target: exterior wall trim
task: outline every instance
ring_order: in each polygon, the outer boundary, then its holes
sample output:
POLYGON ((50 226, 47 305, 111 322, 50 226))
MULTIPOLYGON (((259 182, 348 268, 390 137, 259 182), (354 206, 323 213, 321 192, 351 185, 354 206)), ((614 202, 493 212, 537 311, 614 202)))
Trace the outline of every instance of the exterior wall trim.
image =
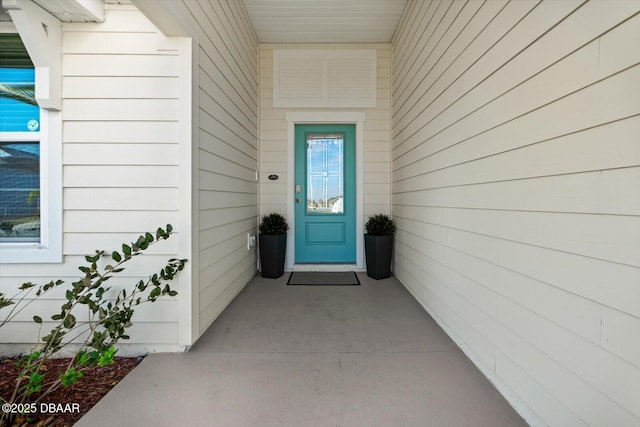
POLYGON ((62 38, 61 22, 55 17, 30 1, 19 0, 12 2, 3 2, 3 6, 7 9, 34 64, 36 79, 35 95, 39 108, 58 112, 62 109, 62 38))
POLYGON ((197 188, 198 172, 196 155, 198 150, 197 129, 197 119, 193 113, 198 108, 195 103, 197 90, 197 72, 198 68, 197 57, 194 53, 198 43, 191 38, 176 38, 180 46, 179 50, 182 61, 180 75, 183 96, 179 108, 180 131, 179 138, 180 192, 179 196, 181 209, 178 217, 179 225, 178 230, 180 238, 179 246, 180 254, 188 259, 187 267, 181 272, 180 283, 178 330, 178 343, 187 348, 195 342, 199 336, 199 317, 197 312, 199 292, 197 285, 199 278, 199 264, 196 256, 197 252, 198 232, 198 199, 197 188))

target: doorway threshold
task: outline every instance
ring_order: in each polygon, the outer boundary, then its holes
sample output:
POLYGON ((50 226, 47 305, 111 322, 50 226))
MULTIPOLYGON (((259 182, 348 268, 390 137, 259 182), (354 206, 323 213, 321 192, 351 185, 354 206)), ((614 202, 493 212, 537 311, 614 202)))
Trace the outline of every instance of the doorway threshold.
POLYGON ((318 264, 305 263, 303 264, 295 264, 293 268, 286 271, 292 271, 296 272, 300 271, 313 272, 329 272, 327 271, 336 272, 361 271, 365 270, 358 269, 355 263, 351 264, 324 264, 326 263, 318 264))

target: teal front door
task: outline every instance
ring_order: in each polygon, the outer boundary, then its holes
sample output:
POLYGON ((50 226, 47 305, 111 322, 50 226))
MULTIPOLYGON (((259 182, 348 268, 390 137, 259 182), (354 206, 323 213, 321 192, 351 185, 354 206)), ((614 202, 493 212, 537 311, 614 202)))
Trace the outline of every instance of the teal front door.
POLYGON ((355 138, 355 125, 295 125, 295 262, 300 263, 356 263, 356 246, 355 213, 356 209, 355 138))

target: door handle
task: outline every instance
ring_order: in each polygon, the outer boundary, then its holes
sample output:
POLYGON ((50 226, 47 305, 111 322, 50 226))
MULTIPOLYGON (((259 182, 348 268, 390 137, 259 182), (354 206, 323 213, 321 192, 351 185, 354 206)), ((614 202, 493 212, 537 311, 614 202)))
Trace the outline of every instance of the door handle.
POLYGON ((301 199, 300 198, 296 198, 295 201, 296 203, 300 203, 301 199))

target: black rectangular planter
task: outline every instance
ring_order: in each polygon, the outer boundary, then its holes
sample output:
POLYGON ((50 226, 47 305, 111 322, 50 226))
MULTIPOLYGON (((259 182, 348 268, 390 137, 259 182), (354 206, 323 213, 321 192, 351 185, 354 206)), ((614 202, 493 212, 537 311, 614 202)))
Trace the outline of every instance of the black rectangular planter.
POLYGON ((259 248, 261 268, 261 276, 267 278, 277 278, 283 275, 284 271, 286 244, 286 234, 274 235, 267 235, 259 234, 259 248))
POLYGON ((390 277, 391 273, 391 264, 393 244, 393 235, 380 236, 376 236, 365 234, 365 251, 367 271, 367 275, 377 280, 390 277))

